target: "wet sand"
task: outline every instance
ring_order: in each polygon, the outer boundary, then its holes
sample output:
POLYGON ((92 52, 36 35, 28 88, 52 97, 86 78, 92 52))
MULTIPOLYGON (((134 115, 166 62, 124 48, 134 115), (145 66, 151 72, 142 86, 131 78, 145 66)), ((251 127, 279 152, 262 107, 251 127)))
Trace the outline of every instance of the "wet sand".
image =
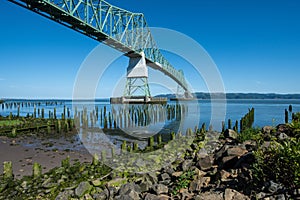
POLYGON ((34 162, 37 162, 42 165, 42 172, 44 173, 48 171, 53 168, 61 165, 61 161, 69 156, 71 163, 78 159, 81 162, 92 162, 92 156, 84 147, 78 139, 74 136, 62 136, 48 137, 32 135, 28 135, 26 136, 18 136, 18 138, 11 138, 0 136, 0 173, 3 173, 3 169, 2 164, 5 161, 12 161, 13 165, 13 170, 15 178, 19 179, 26 175, 32 175, 32 167, 34 162))

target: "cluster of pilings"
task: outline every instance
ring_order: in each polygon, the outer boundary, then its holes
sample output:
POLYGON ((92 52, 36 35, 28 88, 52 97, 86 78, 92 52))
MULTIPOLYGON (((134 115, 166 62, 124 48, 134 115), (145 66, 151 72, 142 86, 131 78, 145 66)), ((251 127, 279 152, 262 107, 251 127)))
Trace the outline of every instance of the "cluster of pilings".
POLYGON ((138 105, 113 105, 110 112, 106 106, 99 109, 98 105, 90 112, 85 106, 80 112, 75 106, 74 116, 75 124, 80 126, 84 128, 95 127, 100 126, 101 128, 108 129, 125 128, 132 127, 147 126, 151 124, 173 120, 180 120, 181 116, 185 114, 186 110, 185 106, 177 104, 171 105, 149 104, 142 104, 138 105))
MULTIPOLYGON (((33 112, 31 113, 27 113, 26 117, 29 118, 29 117, 34 118, 39 118, 44 119, 45 117, 45 110, 47 106, 62 106, 64 103, 64 101, 40 101, 42 102, 34 101, 21 101, 19 102, 5 102, 1 104, 1 106, 2 110, 15 109, 17 109, 16 114, 17 117, 20 117, 20 112, 21 108, 33 108, 33 112)), ((66 119, 70 119, 71 117, 71 112, 69 108, 64 105, 63 111, 60 115, 59 117, 57 114, 56 107, 54 107, 53 111, 49 110, 48 113, 48 118, 51 119, 59 119, 57 118, 66 119)), ((9 116, 10 120, 11 118, 13 114, 14 113, 10 112, 9 116)))
MULTIPOLYGON (((232 129, 237 132, 239 130, 241 132, 247 129, 252 128, 252 126, 254 122, 254 112, 255 112, 254 108, 250 108, 252 109, 249 109, 248 113, 247 113, 241 118, 240 123, 237 119, 235 122, 234 127, 231 120, 232 119, 228 119, 228 129, 232 129), (240 128, 239 126, 240 124, 240 128)), ((222 122, 222 132, 226 131, 225 130, 225 122, 222 122)))
POLYGON ((23 108, 24 107, 28 108, 31 107, 35 107, 39 106, 39 107, 43 105, 48 106, 52 106, 63 105, 64 101, 24 101, 16 102, 18 101, 12 102, 7 101, 2 103, 1 104, 2 109, 11 109, 19 107, 23 108))

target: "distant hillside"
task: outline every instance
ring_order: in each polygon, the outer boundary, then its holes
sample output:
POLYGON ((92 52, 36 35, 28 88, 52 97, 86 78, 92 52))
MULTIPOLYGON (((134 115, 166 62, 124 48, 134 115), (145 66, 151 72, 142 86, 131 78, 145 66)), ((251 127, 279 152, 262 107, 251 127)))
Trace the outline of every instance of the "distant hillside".
MULTIPOLYGON (((227 99, 300 99, 300 94, 283 94, 269 93, 265 94, 259 93, 227 93, 226 96, 227 99)), ((213 93, 213 94, 201 92, 198 92, 194 94, 197 99, 209 99, 211 98, 211 94, 214 98, 223 98, 224 94, 222 93, 213 93)), ((158 95, 157 97, 164 97, 171 98, 175 98, 175 95, 171 94, 166 94, 162 95, 158 95)))

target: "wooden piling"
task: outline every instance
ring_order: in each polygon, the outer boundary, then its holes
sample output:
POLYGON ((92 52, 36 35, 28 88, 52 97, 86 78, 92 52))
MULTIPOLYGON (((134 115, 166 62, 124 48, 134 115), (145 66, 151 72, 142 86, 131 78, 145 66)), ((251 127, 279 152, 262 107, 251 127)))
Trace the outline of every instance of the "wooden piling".
POLYGON ((106 151, 104 149, 101 153, 101 158, 102 162, 105 162, 106 160, 106 151))
POLYGON ((10 161, 5 161, 3 164, 3 175, 4 179, 13 179, 13 175, 14 177, 13 173, 12 162, 10 161))
POLYGON ((98 165, 99 161, 98 155, 95 153, 93 156, 92 165, 94 165, 94 166, 98 165))
POLYGON ((40 177, 42 173, 42 168, 40 164, 36 162, 33 164, 33 178, 35 179, 40 177))

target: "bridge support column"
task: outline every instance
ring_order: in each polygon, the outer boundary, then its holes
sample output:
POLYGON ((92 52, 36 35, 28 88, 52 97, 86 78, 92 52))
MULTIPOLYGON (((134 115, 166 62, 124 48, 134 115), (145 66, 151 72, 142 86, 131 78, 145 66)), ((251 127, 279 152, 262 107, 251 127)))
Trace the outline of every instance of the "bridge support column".
POLYGON ((148 70, 144 53, 143 54, 142 52, 141 57, 130 57, 129 64, 127 68, 127 80, 124 93, 124 97, 122 98, 129 99, 137 99, 144 98, 144 101, 147 102, 151 100, 150 97, 151 99, 150 91, 148 83, 148 70))

